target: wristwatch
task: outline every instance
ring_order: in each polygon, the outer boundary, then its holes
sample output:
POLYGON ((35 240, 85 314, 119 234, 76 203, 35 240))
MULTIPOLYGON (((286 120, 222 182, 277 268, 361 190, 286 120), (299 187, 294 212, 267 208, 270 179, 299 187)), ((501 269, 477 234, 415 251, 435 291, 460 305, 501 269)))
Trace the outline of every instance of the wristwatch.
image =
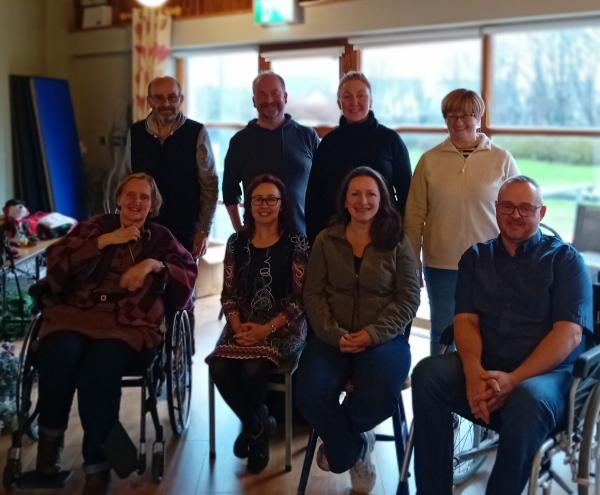
POLYGON ((160 261, 161 267, 161 271, 165 271, 166 272, 168 271, 168 267, 167 263, 163 260, 164 261, 160 261))

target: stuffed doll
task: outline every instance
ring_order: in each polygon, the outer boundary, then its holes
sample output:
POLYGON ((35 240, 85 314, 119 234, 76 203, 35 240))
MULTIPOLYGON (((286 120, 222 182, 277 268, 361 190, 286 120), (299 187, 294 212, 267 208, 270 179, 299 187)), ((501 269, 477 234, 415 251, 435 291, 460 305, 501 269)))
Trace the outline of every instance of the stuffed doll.
POLYGON ((26 218, 29 214, 29 211, 22 201, 15 199, 11 199, 6 202, 3 210, 8 241, 12 244, 21 247, 33 246, 37 241, 37 237, 31 232, 26 218))

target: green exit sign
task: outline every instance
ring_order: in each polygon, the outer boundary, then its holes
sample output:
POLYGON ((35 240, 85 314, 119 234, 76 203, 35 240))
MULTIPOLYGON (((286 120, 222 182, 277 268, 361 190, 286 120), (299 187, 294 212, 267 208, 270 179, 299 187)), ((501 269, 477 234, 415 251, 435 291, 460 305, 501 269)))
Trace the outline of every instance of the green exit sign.
POLYGON ((254 14, 255 22, 262 25, 272 25, 293 23, 298 22, 299 12, 297 0, 254 0, 254 14))

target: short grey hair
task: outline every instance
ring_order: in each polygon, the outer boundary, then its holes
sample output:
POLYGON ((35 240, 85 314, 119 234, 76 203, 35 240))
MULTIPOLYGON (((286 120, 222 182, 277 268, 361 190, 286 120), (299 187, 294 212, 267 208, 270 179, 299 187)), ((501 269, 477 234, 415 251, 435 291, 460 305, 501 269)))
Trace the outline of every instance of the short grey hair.
POLYGON ((284 93, 286 89, 284 79, 278 74, 272 71, 268 70, 269 71, 263 71, 258 74, 254 79, 252 83, 252 91, 254 95, 256 91, 256 87, 261 80, 266 77, 275 77, 279 82, 284 93))
POLYGON ((507 178, 502 184, 498 192, 498 197, 499 199, 503 190, 508 186, 513 183, 523 183, 530 184, 535 190, 540 202, 543 202, 542 192, 540 187, 537 181, 530 177, 525 175, 518 175, 507 178))

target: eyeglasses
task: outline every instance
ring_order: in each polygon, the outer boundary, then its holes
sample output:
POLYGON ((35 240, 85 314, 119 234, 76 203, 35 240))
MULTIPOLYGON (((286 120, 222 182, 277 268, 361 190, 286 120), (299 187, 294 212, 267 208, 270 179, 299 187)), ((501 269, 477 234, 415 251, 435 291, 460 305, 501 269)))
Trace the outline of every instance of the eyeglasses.
POLYGON ((464 122, 470 118, 474 118, 476 116, 473 114, 462 114, 458 115, 454 114, 448 114, 450 115, 446 115, 446 121, 453 122, 460 120, 464 122))
POLYGON ((260 206, 266 203, 267 205, 272 207, 277 205, 277 204, 281 199, 281 198, 273 196, 269 196, 265 197, 261 196, 257 195, 259 196, 252 196, 251 201, 252 205, 255 206, 260 206))
POLYGON ((543 205, 538 206, 525 203, 519 205, 515 205, 509 202, 496 202, 496 206, 497 210, 500 214, 507 215, 513 215, 515 210, 518 210, 520 217, 530 217, 535 215, 536 211, 542 207, 543 205))
POLYGON ((174 95, 172 94, 165 97, 164 95, 153 95, 149 97, 154 101, 154 102, 159 104, 163 104, 166 102, 173 104, 177 103, 179 101, 180 95, 174 95))

